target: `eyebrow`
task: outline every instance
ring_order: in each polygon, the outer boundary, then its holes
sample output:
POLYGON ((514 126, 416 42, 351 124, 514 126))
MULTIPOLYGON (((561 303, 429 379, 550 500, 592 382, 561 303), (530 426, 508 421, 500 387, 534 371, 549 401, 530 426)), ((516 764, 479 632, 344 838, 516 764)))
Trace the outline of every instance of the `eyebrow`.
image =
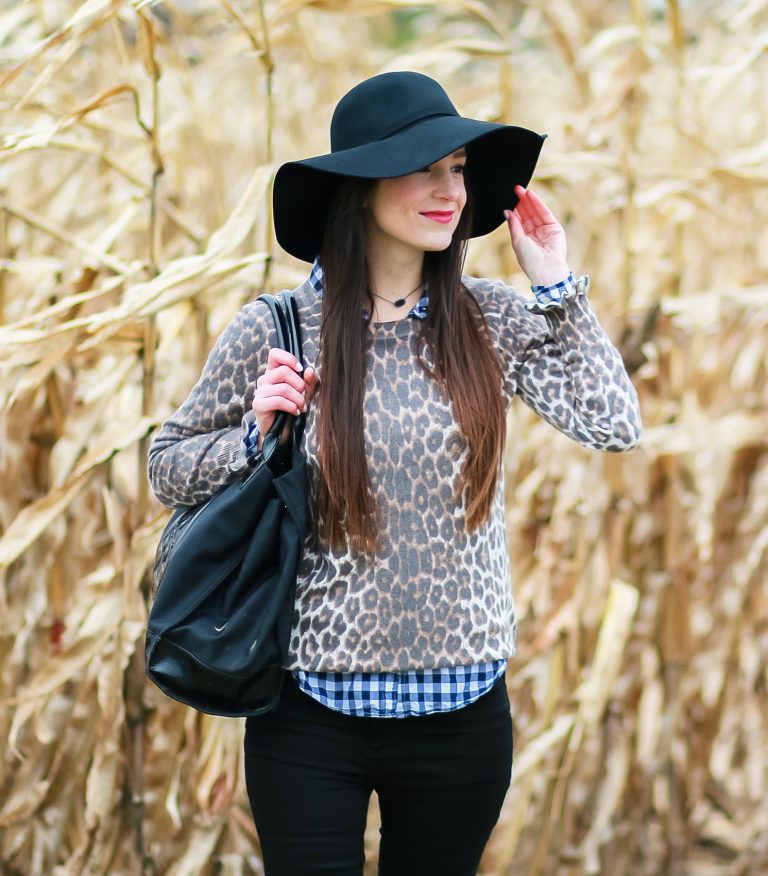
POLYGON ((467 155, 466 148, 462 147, 462 148, 456 151, 452 154, 452 157, 456 158, 467 157, 467 155))

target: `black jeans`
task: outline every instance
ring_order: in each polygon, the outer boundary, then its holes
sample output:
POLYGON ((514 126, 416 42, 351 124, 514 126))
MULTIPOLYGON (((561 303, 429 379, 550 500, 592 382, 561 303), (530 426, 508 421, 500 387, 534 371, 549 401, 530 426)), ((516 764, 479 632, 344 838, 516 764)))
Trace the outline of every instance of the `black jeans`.
POLYGON ((499 814, 510 781, 513 752, 512 722, 504 677, 474 703, 453 712, 399 719, 346 716, 322 705, 298 689, 287 672, 281 703, 274 712, 246 720, 245 773, 248 794, 263 853, 266 876, 362 876, 364 864, 364 833, 371 790, 378 793, 381 819, 379 874, 390 876, 475 876, 484 848, 499 814))

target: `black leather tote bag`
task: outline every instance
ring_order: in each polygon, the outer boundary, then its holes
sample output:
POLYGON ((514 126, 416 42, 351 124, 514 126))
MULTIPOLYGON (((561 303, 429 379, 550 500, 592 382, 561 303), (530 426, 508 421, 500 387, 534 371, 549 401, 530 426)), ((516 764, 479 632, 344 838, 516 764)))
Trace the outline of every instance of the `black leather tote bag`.
MULTIPOLYGON (((305 417, 292 418, 292 438, 281 448, 278 443, 288 415, 279 413, 272 428, 263 438, 263 446, 243 475, 199 506, 175 510, 160 540, 155 567, 156 594, 148 618, 145 653, 147 675, 165 694, 200 711, 230 717, 257 715, 274 709, 279 701, 294 606, 296 575, 309 518, 306 461, 299 448, 305 417)), ((279 346, 302 358, 297 312, 291 295, 283 293, 276 297, 262 295, 274 315, 279 346)))

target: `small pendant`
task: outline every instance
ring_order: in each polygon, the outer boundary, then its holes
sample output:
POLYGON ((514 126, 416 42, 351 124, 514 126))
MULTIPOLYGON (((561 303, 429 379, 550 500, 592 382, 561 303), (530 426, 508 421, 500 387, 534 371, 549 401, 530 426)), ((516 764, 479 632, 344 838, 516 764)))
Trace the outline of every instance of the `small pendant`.
POLYGON ((402 307, 406 302, 405 298, 401 298, 394 301, 393 304, 396 307, 402 307))

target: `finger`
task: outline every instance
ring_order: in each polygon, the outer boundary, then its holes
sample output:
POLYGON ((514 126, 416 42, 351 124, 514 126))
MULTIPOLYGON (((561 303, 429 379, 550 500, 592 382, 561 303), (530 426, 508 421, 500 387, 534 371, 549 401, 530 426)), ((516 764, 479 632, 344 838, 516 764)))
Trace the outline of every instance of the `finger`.
POLYGON ((307 367, 304 373, 305 385, 305 397, 308 403, 310 401, 319 381, 317 373, 312 367, 307 367))
POLYGON ((525 234, 520 218, 516 211, 506 211, 509 229, 513 246, 516 246, 517 244, 525 234))
POLYGON ((276 347, 269 349, 267 368, 274 368, 280 365, 285 365, 298 373, 302 370, 301 364, 296 357, 289 352, 276 347))
POLYGON ((514 192, 518 199, 515 210, 525 211, 527 206, 527 191, 522 185, 516 185, 514 188, 514 192))
POLYGON ((534 193, 519 186, 516 188, 521 190, 522 194, 515 209, 515 211, 525 226, 528 227, 536 221, 539 212, 534 200, 534 193))
POLYGON ((286 383, 299 391, 303 391, 304 387, 304 380, 302 376, 298 374, 290 367, 286 365, 281 365, 274 368, 269 368, 258 377, 257 382, 257 387, 286 383))
POLYGON ((277 384, 275 385, 266 385, 257 389, 254 398, 258 398, 264 400, 269 400, 280 397, 288 398, 301 408, 304 406, 306 400, 304 387, 297 389, 287 384, 277 384))
POLYGON ((554 222, 554 218, 542 214, 538 207, 534 206, 528 201, 521 210, 515 210, 515 214, 519 217, 521 223, 522 229, 527 236, 533 236, 543 227, 550 225, 554 222))
POLYGON ((303 412, 306 408, 306 401, 304 395, 284 386, 274 388, 278 391, 270 395, 258 393, 254 397, 252 407, 257 414, 268 414, 275 411, 283 411, 295 415, 303 412))
POLYGON ((527 195, 527 206, 530 213, 540 224, 547 224, 556 221, 554 215, 542 199, 532 191, 528 190, 527 195))
POLYGON ((529 234, 536 226, 536 216, 535 212, 532 208, 530 196, 531 193, 520 186, 516 186, 515 190, 520 193, 518 202, 513 212, 520 220, 525 231, 529 234))
POLYGON ((522 219, 530 218, 530 220, 548 222, 555 218, 543 200, 533 191, 518 185, 513 189, 519 198, 518 205, 520 214, 522 219))
POLYGON ((514 186, 513 190, 518 199, 518 204, 525 199, 526 193, 526 189, 521 185, 518 184, 514 186))

